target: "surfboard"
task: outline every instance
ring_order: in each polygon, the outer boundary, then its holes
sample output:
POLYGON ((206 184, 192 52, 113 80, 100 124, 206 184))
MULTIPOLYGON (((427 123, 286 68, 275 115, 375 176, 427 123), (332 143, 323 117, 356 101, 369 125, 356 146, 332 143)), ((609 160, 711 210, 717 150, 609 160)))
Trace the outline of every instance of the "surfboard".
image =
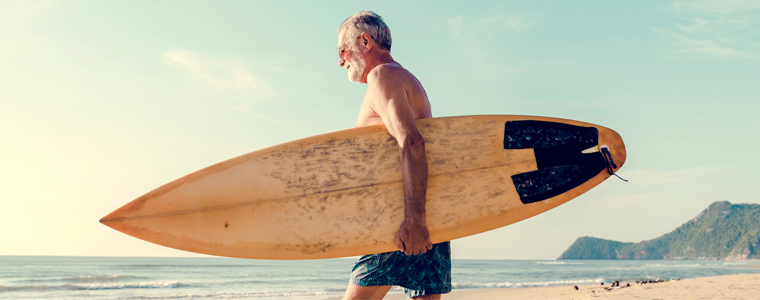
MULTIPOLYGON (((334 132, 297 140, 248 153, 205 168, 168 183, 126 204, 102 218, 100 222, 123 233, 157 244, 182 250, 220 256, 262 259, 315 259, 353 256, 398 250, 394 243, 396 233, 404 217, 403 182, 396 141, 381 124, 334 132)), ((617 171, 625 163, 626 151, 622 138, 613 130, 593 124, 556 118, 506 115, 486 115, 420 119, 416 124, 425 141, 429 177, 426 204, 427 223, 432 243, 439 243, 499 228, 534 216, 563 204, 596 186, 617 171)))

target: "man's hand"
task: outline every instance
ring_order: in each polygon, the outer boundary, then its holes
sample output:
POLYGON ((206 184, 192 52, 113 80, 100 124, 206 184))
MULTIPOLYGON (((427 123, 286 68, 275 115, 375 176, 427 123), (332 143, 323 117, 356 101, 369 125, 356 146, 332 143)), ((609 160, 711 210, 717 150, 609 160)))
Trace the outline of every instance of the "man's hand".
POLYGON ((398 248, 407 255, 416 255, 426 253, 427 251, 432 249, 432 244, 429 237, 429 233, 425 223, 414 219, 406 219, 401 225, 397 234, 396 242, 395 243, 398 248))

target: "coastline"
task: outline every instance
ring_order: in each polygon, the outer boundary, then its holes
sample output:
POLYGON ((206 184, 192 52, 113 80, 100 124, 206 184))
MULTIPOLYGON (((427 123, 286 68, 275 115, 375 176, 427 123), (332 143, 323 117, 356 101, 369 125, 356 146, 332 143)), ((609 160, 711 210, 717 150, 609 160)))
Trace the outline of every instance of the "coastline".
MULTIPOLYGON (((670 300, 715 299, 756 299, 760 292, 760 274, 739 274, 685 279, 658 283, 638 284, 632 282, 620 282, 621 287, 610 290, 604 290, 611 285, 578 285, 579 289, 575 290, 573 285, 542 287, 501 288, 469 289, 457 289, 443 296, 442 299, 454 299, 458 300, 471 299, 495 300, 500 299, 539 299, 546 300, 550 299, 565 300, 600 299, 618 300, 631 299, 666 299, 670 300), (631 287, 624 287, 629 283, 631 287)), ((395 293, 386 295, 385 300, 405 300, 405 294, 395 293)), ((340 296, 328 300, 341 300, 340 296)))

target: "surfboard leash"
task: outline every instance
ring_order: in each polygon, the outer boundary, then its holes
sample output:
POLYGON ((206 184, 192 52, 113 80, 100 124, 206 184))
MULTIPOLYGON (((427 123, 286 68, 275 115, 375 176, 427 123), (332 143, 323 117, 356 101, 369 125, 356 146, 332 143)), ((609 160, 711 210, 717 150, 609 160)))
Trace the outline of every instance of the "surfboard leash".
POLYGON ((609 175, 613 175, 625 182, 628 182, 628 180, 624 179, 615 173, 614 171, 617 167, 617 166, 614 162, 611 154, 608 147, 604 146, 605 147, 601 147, 600 151, 602 154, 602 156, 606 163, 606 168, 609 174, 609 175))

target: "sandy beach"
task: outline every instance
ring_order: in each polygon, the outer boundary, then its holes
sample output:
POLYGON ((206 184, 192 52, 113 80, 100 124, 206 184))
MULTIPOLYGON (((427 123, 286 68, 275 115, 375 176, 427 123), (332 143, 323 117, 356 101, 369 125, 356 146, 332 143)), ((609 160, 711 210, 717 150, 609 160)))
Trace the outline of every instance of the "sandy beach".
MULTIPOLYGON (((579 290, 575 290, 573 285, 549 287, 509 288, 455 290, 441 298, 443 299, 480 299, 484 300, 509 299, 527 299, 531 300, 546 299, 569 300, 594 299, 624 300, 635 299, 646 299, 650 300, 661 299, 665 300, 726 299, 760 299, 760 274, 742 274, 679 280, 659 283, 639 284, 632 282, 621 282, 621 287, 605 291, 611 285, 579 285, 579 290), (631 287, 624 287, 629 283, 631 287)), ((402 300, 406 298, 403 294, 389 294, 383 299, 392 300, 402 300)), ((338 300, 341 298, 332 298, 329 300, 338 300)))

